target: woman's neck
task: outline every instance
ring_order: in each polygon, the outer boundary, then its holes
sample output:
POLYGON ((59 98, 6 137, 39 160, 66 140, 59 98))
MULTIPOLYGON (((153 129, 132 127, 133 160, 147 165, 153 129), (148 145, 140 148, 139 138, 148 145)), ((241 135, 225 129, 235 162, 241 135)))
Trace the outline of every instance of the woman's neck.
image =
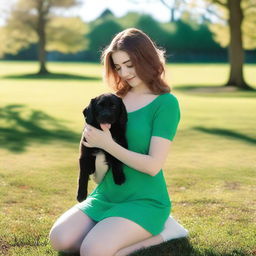
POLYGON ((152 92, 148 87, 144 86, 142 87, 141 85, 140 87, 136 87, 132 88, 131 89, 129 92, 136 95, 152 94, 153 94, 152 92))

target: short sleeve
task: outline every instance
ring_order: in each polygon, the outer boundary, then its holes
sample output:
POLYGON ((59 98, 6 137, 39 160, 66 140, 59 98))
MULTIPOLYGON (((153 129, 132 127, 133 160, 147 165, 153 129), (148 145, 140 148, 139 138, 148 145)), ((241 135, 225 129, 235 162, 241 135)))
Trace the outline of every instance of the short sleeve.
POLYGON ((156 136, 168 139, 172 141, 174 139, 180 119, 180 111, 179 104, 177 99, 174 95, 170 94, 167 94, 160 103, 156 111, 154 116, 153 123, 152 136, 156 136))

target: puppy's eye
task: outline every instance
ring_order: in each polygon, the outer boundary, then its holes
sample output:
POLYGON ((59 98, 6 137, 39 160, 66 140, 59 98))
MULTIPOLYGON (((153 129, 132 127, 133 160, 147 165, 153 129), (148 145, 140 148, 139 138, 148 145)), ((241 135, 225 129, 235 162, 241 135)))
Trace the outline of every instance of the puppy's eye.
POLYGON ((99 101, 98 106, 103 107, 105 106, 104 102, 100 102, 99 101))
POLYGON ((115 108, 115 104, 111 103, 110 102, 107 106, 112 109, 115 108))

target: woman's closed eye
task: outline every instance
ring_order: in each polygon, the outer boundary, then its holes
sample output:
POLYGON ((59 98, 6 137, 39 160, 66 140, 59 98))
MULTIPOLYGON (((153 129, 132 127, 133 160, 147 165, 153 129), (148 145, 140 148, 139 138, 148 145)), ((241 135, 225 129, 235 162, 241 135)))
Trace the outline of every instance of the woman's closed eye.
MULTIPOLYGON (((117 66, 115 68, 116 71, 120 71, 121 69, 121 67, 117 66)), ((135 66, 131 65, 127 65, 126 67, 129 68, 133 68, 135 66)))

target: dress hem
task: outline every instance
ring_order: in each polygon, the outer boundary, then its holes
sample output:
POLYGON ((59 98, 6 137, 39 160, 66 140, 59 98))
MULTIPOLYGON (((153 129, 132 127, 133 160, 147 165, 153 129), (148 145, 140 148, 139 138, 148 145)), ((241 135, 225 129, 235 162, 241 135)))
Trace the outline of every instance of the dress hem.
MULTIPOLYGON (((92 217, 92 216, 89 212, 89 211, 83 208, 78 205, 80 204, 76 205, 79 210, 80 210, 89 217, 95 222, 99 222, 103 220, 104 219, 112 217, 119 217, 127 219, 135 223, 147 231, 153 236, 155 236, 161 233, 161 232, 164 228, 164 223, 162 229, 158 231, 157 232, 152 230, 151 228, 147 227, 137 220, 128 216, 122 215, 110 214, 101 218, 96 218, 92 217)), ((170 213, 169 213, 166 219, 167 219, 170 213)))

